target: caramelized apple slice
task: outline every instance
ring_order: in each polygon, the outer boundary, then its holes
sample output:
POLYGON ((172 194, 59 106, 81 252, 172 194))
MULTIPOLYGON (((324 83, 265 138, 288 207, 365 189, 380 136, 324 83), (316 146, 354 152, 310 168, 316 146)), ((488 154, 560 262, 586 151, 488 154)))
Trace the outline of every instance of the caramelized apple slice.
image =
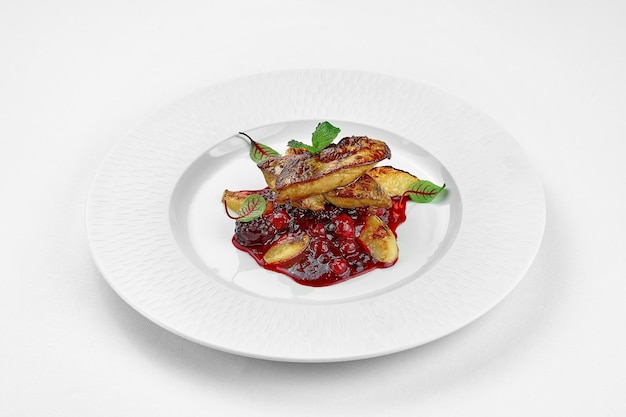
POLYGON ((293 259, 303 252, 307 247, 311 238, 306 234, 296 236, 288 235, 281 238, 274 243, 265 254, 263 257, 264 261, 268 264, 282 263, 293 259))
POLYGON ((398 248, 395 236, 392 230, 376 215, 370 215, 367 219, 360 233, 359 238, 368 248, 373 258, 377 261, 385 263, 394 263, 398 257, 398 248))
POLYGON ((387 193, 390 197, 399 196, 409 189, 409 185, 414 182, 419 180, 419 178, 407 172, 388 166, 383 166, 370 169, 367 174, 376 180, 387 193))
POLYGON ((333 205, 344 208, 349 208, 364 207, 368 206, 380 208, 387 208, 391 207, 392 203, 391 199, 385 191, 371 176, 364 174, 351 183, 343 187, 339 187, 325 194, 324 197, 333 205))

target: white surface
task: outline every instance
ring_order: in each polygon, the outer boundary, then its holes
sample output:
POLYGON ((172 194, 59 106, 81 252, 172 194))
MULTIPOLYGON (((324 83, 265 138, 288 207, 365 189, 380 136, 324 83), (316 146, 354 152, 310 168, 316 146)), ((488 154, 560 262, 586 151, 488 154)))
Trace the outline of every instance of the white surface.
POLYGON ((266 359, 305 362, 328 362, 380 356, 424 344, 458 330, 486 312, 510 292, 527 271, 539 248, 545 225, 545 199, 542 185, 519 145, 491 119, 449 95, 417 83, 373 73, 339 70, 298 70, 267 73, 239 79, 205 89, 161 111, 125 136, 108 154, 96 174, 86 205, 86 227, 95 262, 114 290, 134 308, 152 321, 190 340, 225 351, 266 359), (398 244, 401 257, 392 268, 376 271, 338 285, 316 288, 304 287, 277 273, 267 272, 231 244, 234 222, 226 217, 220 200, 224 189, 258 189, 266 186, 262 174, 249 160, 249 145, 235 136, 243 125, 258 141, 281 151, 290 138, 308 139, 318 122, 328 118, 341 129, 341 137, 362 135, 385 140, 391 149, 391 160, 397 167, 439 184, 447 184, 447 190, 438 203, 409 205, 406 224, 399 232, 398 244), (253 285, 241 283, 238 275, 251 275, 253 285), (429 237, 427 246, 420 243, 420 236, 429 237), (246 95, 245 105, 235 98, 246 95))
POLYGON ((0 4, 0 101, 2 254, 0 290, 0 414, 13 416, 152 415, 346 415, 381 415, 477 416, 624 415, 626 279, 622 181, 624 172, 626 37, 624 2, 432 2, 307 2, 297 7, 287 2, 105 2, 97 5, 79 2, 8 1, 0 4), (512 133, 528 153, 544 182, 548 206, 545 238, 535 263, 512 294, 481 319, 450 336, 409 351, 377 359, 326 365, 284 364, 244 358, 204 348, 161 329, 132 310, 106 284, 91 261, 83 225, 85 197, 94 171, 110 147, 141 118, 196 89, 234 77, 273 69, 332 67, 382 72, 430 84, 476 105, 512 133))

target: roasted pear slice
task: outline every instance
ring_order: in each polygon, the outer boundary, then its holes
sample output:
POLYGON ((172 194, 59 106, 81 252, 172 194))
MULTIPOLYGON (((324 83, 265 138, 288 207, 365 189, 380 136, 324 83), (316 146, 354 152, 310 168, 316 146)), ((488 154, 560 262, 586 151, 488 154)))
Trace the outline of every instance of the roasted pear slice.
POLYGON ((419 180, 419 178, 405 171, 394 168, 390 166, 379 166, 371 169, 366 173, 376 180, 387 193, 390 197, 399 196, 409 189, 409 185, 414 182, 419 180))
POLYGON ((241 207, 246 198, 253 193, 249 191, 233 191, 225 190, 222 196, 222 202, 225 202, 228 208, 233 211, 237 212, 241 207))
POLYGON ((293 259, 302 253, 308 246, 310 239, 307 234, 297 235, 298 236, 287 235, 276 241, 263 256, 263 260, 268 264, 283 263, 293 259))
POLYGON ((322 195, 315 195, 299 200, 291 201, 291 206, 302 209, 308 209, 314 211, 320 211, 324 209, 326 202, 326 198, 322 195))
POLYGON ((273 157, 257 164, 263 173, 269 187, 276 191, 278 203, 303 199, 314 195, 323 194, 339 187, 347 185, 373 167, 380 161, 391 157, 390 149, 384 142, 363 136, 354 136, 341 139, 337 144, 332 144, 322 150, 319 154, 313 155, 308 152, 291 154, 280 157, 273 157))
POLYGON ((392 206, 392 201, 390 197, 380 185, 370 175, 363 174, 353 182, 345 186, 337 188, 323 195, 333 205, 344 208, 352 208, 368 206, 380 208, 388 208, 392 206))
POLYGON ((394 263, 398 257, 398 248, 396 238, 392 230, 376 215, 370 215, 366 220, 365 224, 361 230, 359 238, 368 248, 372 257, 377 261, 388 264, 394 263))
MULTIPOLYGON (((222 196, 222 202, 225 202, 228 208, 234 212, 238 212, 246 198, 253 194, 257 194, 262 193, 262 190, 256 191, 249 190, 239 191, 233 191, 225 190, 222 196)), ((272 212, 273 208, 273 203, 266 200, 267 204, 264 213, 272 212)))

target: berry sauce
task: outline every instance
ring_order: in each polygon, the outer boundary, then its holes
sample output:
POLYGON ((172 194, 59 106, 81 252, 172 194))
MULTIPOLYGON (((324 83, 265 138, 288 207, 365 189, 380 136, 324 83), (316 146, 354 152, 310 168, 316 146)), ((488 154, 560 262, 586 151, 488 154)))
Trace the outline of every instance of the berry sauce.
POLYGON ((367 247, 359 238, 360 232, 368 216, 375 214, 396 234, 397 227, 406 220, 406 198, 396 197, 392 199, 392 207, 385 209, 367 207, 346 209, 327 204, 324 210, 318 211, 296 208, 286 204, 275 204, 272 190, 266 189, 253 192, 263 195, 268 202, 266 211, 263 215, 249 222, 237 222, 232 240, 235 247, 250 254, 260 266, 266 269, 285 274, 298 283, 306 286, 321 287, 339 283, 377 268, 388 268, 396 262, 387 263, 379 262, 372 258, 367 247), (308 235, 308 246, 295 256, 280 262, 270 263, 265 262, 264 256, 273 244, 282 238, 303 236, 308 235))

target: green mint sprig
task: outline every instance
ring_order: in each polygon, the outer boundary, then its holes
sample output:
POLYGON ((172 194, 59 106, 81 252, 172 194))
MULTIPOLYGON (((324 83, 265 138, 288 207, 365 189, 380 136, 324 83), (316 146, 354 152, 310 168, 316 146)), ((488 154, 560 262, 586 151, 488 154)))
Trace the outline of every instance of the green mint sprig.
POLYGON ((318 124, 312 135, 312 144, 308 145, 296 140, 292 140, 288 142, 288 146, 295 148, 301 148, 305 149, 314 155, 319 153, 322 150, 331 144, 338 135, 341 129, 334 126, 326 121, 318 124))

